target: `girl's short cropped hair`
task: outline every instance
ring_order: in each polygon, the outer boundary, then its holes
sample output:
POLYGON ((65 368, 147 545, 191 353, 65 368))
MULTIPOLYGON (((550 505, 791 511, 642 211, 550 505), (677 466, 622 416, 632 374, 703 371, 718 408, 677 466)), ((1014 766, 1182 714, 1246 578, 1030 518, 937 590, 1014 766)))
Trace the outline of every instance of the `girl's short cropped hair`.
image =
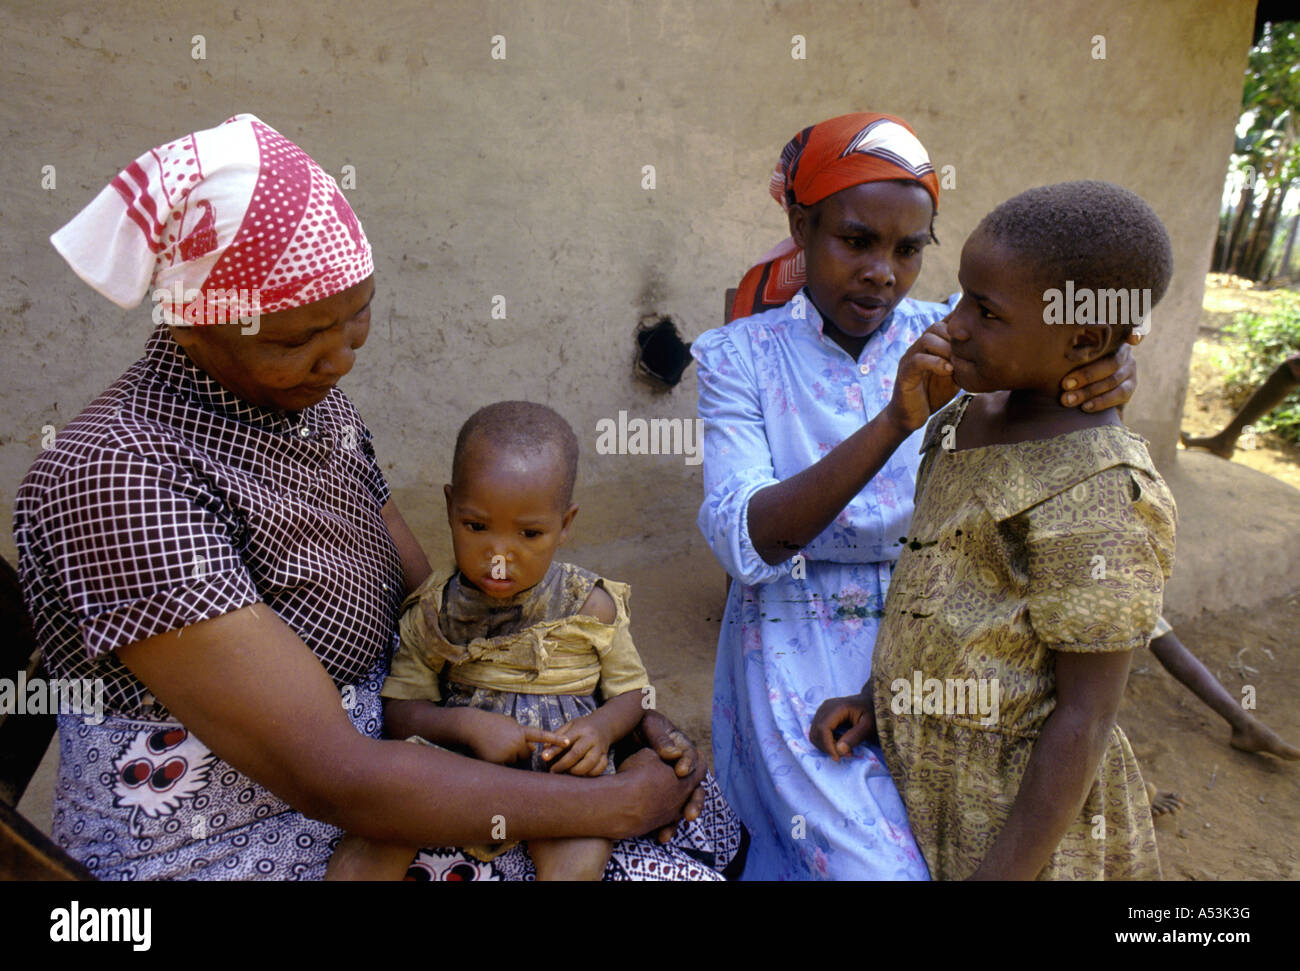
POLYGON ((513 400, 491 404, 480 409, 470 416, 459 430, 454 449, 452 475, 453 484, 461 481, 465 454, 471 441, 479 440, 494 450, 530 454, 552 451, 562 464, 564 475, 564 502, 566 506, 571 499, 576 478, 579 453, 579 444, 573 429, 563 417, 547 406, 533 402, 513 400))
MULTIPOLYGON (((985 216, 977 228, 1022 255, 1038 267, 1044 288, 1064 289, 1069 280, 1077 292, 1089 287, 1094 293, 1105 290, 1149 291, 1152 308, 1165 295, 1172 273, 1173 255, 1168 232, 1149 204, 1138 195, 1113 183, 1101 181, 1075 181, 1036 187, 1009 199, 985 216)), ((1125 337, 1132 328, 1124 322, 1099 321, 1119 326, 1125 337)))

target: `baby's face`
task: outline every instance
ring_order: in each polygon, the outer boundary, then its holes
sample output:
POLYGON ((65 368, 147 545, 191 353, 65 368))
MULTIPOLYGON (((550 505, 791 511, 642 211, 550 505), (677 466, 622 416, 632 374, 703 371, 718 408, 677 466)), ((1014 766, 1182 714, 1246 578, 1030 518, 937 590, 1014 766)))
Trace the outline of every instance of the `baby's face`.
POLYGON ((456 561, 463 576, 486 595, 506 599, 541 582, 576 513, 576 505, 565 506, 563 465, 549 452, 528 455, 502 454, 483 443, 471 443, 464 457, 461 481, 444 487, 456 561))
POLYGON ((1029 262, 997 240, 977 231, 963 247, 958 278, 964 295, 948 319, 947 328, 951 344, 952 380, 966 391, 1033 390, 1054 397, 1059 395, 1059 382, 1067 372, 1099 354, 1091 353, 1099 332, 1105 343, 1105 328, 1045 324, 1045 304, 1042 279, 1029 262))

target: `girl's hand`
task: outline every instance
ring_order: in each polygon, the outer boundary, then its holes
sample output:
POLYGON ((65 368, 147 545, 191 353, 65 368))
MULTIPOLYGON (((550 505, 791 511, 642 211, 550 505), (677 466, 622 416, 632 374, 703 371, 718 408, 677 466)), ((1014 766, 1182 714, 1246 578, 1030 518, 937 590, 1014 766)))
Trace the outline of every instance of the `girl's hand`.
POLYGON ((854 748, 875 734, 874 708, 872 699, 863 694, 853 696, 827 699, 820 705, 811 725, 809 739, 820 750, 837 762, 843 757, 849 757, 854 748), (833 735, 841 726, 847 726, 847 730, 837 741, 833 735))
POLYGON ((1129 346, 1140 342, 1141 336, 1135 333, 1112 354, 1098 359, 1065 375, 1062 381, 1061 403, 1067 407, 1079 406, 1083 411, 1096 412, 1126 404, 1131 398, 1136 388, 1136 364, 1129 346))
POLYGON ((478 759, 485 761, 505 765, 531 759, 534 743, 546 743, 552 745, 563 745, 567 742, 563 735, 544 731, 538 728, 521 725, 509 717, 493 712, 466 708, 461 710, 464 714, 465 724, 461 734, 464 742, 478 759))
POLYGON ((563 752, 563 756, 551 766, 550 772, 568 772, 574 775, 597 776, 603 773, 608 763, 608 753, 612 740, 607 739, 599 727, 586 717, 581 717, 571 721, 560 729, 558 733, 568 740, 566 753, 564 744, 546 746, 542 753, 542 759, 548 761, 563 752))
POLYGON ((909 434, 925 425, 930 416, 954 397, 959 389, 951 378, 952 368, 950 361, 951 347, 946 328, 946 317, 925 331, 905 353, 899 363, 891 399, 885 410, 888 419, 899 428, 909 434))

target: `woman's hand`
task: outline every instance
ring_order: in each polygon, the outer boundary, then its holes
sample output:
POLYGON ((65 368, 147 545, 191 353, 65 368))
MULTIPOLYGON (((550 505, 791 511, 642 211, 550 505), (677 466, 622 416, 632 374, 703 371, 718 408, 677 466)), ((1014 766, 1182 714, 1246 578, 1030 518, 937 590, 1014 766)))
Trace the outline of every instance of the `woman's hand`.
MULTIPOLYGON (((658 829, 660 842, 667 842, 663 832, 673 833, 681 817, 683 804, 693 799, 704 774, 703 763, 697 763, 689 775, 681 777, 652 749, 642 749, 636 751, 618 766, 616 779, 632 784, 635 811, 640 822, 624 835, 634 837, 658 829)), ((594 780, 585 784, 596 785, 601 780, 594 780)))
POLYGON ((1097 412, 1113 407, 1121 407, 1131 399, 1136 387, 1137 367, 1129 345, 1139 343, 1142 337, 1135 333, 1112 354, 1098 359, 1065 375, 1062 380, 1063 392, 1059 401, 1066 407, 1078 406, 1087 412, 1097 412))
MULTIPOLYGON (((697 786, 704 774, 703 762, 691 740, 663 715, 654 709, 646 709, 637 730, 638 737, 664 762, 672 766, 675 775, 679 778, 693 777, 697 780, 680 814, 681 819, 689 822, 698 818, 705 801, 704 791, 697 786)), ((676 819, 659 829, 658 840, 662 843, 668 843, 675 834, 679 820, 676 819)))
POLYGON ((854 748, 875 735, 874 707, 872 699, 865 694, 828 699, 820 705, 810 728, 809 739, 816 747, 837 762, 843 757, 849 757, 854 748), (842 727, 847 728, 837 741, 833 734, 842 727))
POLYGON ((951 350, 945 318, 927 329, 905 353, 899 362, 891 400, 884 410, 890 421, 908 434, 925 425, 931 415, 953 398, 959 389, 952 379, 951 350))

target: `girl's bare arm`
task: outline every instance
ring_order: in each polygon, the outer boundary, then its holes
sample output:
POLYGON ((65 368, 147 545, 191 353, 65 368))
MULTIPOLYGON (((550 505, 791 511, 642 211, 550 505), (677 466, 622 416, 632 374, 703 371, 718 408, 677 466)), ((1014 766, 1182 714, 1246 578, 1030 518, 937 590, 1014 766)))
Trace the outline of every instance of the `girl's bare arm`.
POLYGON ((1095 779, 1100 761, 1109 743, 1116 713, 1127 679, 1132 651, 1109 653, 1056 652, 1057 705, 1047 719, 1036 742, 1010 814, 991 849, 970 879, 1033 880, 1039 874, 1080 812, 1095 779))

